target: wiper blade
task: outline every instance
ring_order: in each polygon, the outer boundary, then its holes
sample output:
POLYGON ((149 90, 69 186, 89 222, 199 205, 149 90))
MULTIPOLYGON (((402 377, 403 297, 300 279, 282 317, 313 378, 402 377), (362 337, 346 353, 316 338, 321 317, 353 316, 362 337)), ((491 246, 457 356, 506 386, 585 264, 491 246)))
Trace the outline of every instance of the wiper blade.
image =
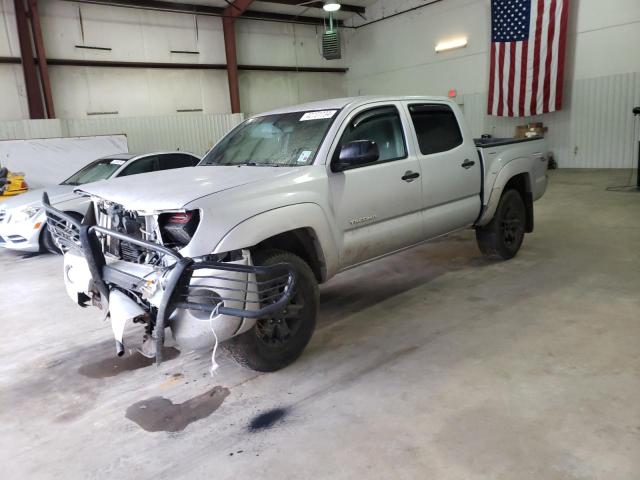
POLYGON ((278 167, 282 166, 282 165, 275 163, 271 163, 253 162, 247 162, 242 165, 251 166, 261 166, 274 167, 278 167))

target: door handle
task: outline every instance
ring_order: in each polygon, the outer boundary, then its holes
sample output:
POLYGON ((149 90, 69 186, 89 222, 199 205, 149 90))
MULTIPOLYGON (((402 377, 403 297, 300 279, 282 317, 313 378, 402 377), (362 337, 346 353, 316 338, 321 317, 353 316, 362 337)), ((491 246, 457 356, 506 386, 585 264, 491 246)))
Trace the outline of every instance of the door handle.
POLYGON ((419 177, 421 175, 417 172, 414 172, 409 170, 405 172, 405 174, 400 178, 405 181, 409 183, 413 181, 419 177))
POLYGON ((474 165, 475 165, 475 161, 472 161, 468 159, 465 159, 465 160, 461 165, 462 168, 468 169, 474 165))

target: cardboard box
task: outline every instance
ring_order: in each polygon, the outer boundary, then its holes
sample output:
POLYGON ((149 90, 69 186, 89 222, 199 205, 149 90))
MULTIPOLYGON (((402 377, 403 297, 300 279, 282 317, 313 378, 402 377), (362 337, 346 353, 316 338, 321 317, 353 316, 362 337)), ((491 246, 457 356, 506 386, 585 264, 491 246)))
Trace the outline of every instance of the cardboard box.
POLYGON ((524 138, 526 137, 526 133, 528 129, 527 125, 517 125, 515 131, 515 138, 524 138))
POLYGON ((548 127, 544 127, 543 123, 539 122, 531 123, 525 125, 520 125, 516 126, 515 133, 515 138, 529 138, 533 136, 537 136, 544 137, 544 134, 548 131, 548 127))

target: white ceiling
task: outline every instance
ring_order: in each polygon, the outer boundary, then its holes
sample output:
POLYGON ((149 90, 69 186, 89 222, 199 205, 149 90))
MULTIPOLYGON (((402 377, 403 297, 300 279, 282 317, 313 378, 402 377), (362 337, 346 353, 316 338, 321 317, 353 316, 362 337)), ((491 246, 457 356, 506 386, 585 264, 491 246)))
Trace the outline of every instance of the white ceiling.
MULTIPOLYGON (((250 10, 274 13, 320 17, 326 16, 325 12, 317 8, 309 8, 305 6, 296 6, 284 5, 268 2, 256 1, 250 6, 250 10)), ((186 3, 219 7, 225 7, 229 4, 224 0, 169 0, 175 3, 186 3)), ((376 2, 376 0, 344 0, 343 3, 353 5, 366 7, 376 2)), ((349 18, 356 14, 349 12, 339 11, 334 17, 343 20, 349 18)), ((305 3, 306 0, 300 0, 300 3, 305 3)))

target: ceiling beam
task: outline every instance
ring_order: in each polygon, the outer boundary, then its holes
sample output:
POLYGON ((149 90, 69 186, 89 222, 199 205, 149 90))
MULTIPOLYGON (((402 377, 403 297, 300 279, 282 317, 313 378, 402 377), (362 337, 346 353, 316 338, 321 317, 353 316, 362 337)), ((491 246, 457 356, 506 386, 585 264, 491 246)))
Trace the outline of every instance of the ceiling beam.
MULTIPOLYGON (((260 0, 261 2, 281 4, 283 5, 298 6, 305 8, 309 7, 322 9, 324 2, 322 1, 313 1, 308 3, 303 0, 260 0)), ((364 14, 367 8, 360 6, 352 5, 341 3, 341 11, 360 14, 364 14)))
MULTIPOLYGON (((204 5, 171 2, 163 0, 64 0, 80 3, 129 8, 136 9, 161 11, 199 15, 223 17, 225 8, 216 7, 204 5)), ((324 18, 300 15, 292 15, 277 13, 246 10, 242 16, 243 19, 299 24, 324 25, 324 18)), ((333 21, 340 26, 343 25, 341 21, 333 21)))

